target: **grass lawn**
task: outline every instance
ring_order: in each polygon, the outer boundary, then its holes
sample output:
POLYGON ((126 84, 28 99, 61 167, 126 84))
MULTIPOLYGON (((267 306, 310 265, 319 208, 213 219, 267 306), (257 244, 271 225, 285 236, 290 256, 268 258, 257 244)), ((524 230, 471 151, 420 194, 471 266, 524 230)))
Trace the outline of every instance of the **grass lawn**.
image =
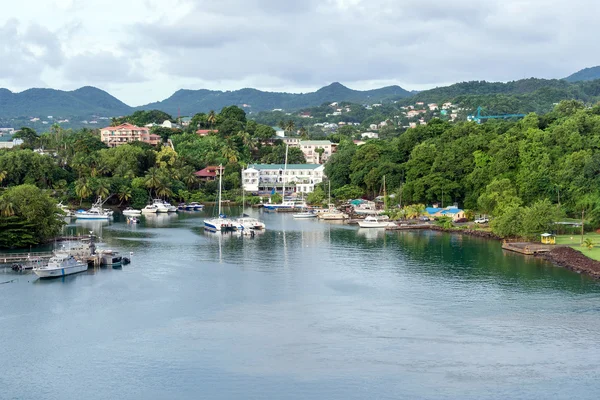
POLYGON ((600 261, 600 234, 596 233, 586 233, 584 236, 584 240, 589 238, 594 244, 594 248, 590 250, 585 247, 580 245, 581 239, 581 235, 557 235, 556 240, 556 244, 564 245, 568 245, 576 250, 581 252, 588 257, 595 260, 600 261))

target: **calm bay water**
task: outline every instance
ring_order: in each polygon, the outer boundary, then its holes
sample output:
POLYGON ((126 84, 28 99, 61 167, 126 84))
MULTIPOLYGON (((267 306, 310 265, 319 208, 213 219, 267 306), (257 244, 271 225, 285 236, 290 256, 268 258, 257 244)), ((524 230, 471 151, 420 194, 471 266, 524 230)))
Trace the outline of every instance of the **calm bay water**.
POLYGON ((102 235, 103 246, 133 254, 132 263, 120 269, 104 268, 58 280, 40 281, 33 276, 0 269, 0 285, 0 399, 312 399, 534 399, 596 399, 600 390, 600 347, 597 342, 600 325, 600 283, 537 260, 503 252, 497 242, 432 232, 386 232, 313 221, 296 221, 287 215, 257 213, 266 221, 268 230, 254 238, 204 233, 202 227, 203 212, 147 217, 139 227, 122 224, 77 223, 65 229, 85 232, 91 228, 102 235))

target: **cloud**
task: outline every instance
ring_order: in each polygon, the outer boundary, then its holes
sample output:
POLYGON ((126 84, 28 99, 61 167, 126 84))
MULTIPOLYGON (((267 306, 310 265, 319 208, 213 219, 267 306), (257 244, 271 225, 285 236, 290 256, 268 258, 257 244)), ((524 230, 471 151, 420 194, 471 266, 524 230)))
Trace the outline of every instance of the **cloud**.
POLYGON ((573 20, 562 18, 564 12, 587 14, 599 7, 590 1, 574 0, 569 5, 556 1, 518 0, 508 1, 492 0, 481 3, 463 0, 442 4, 436 1, 413 2, 394 0, 341 0, 294 2, 283 2, 276 0, 226 0, 221 2, 207 1, 191 1, 189 14, 168 23, 145 22, 137 25, 136 43, 154 53, 160 61, 159 68, 163 73, 185 78, 218 81, 255 79, 257 83, 266 75, 289 86, 319 85, 335 81, 348 83, 369 80, 392 80, 418 84, 477 79, 498 80, 517 79, 532 75, 560 77, 567 63, 572 70, 573 58, 591 59, 590 53, 585 58, 575 50, 600 33, 596 25, 591 22, 584 33, 573 20), (572 55, 570 62, 556 62, 556 54, 572 55), (578 44, 564 44, 562 38, 566 31, 578 44))
POLYGON ((16 85, 27 84, 43 84, 41 76, 46 69, 60 67, 64 61, 64 55, 59 39, 55 33, 36 23, 25 26, 16 19, 10 19, 0 26, 0 36, 2 40, 0 44, 0 77, 5 80, 16 85))
POLYGON ((144 74, 143 61, 135 56, 125 55, 119 56, 107 51, 100 51, 98 52, 86 52, 70 57, 67 61, 63 71, 66 79, 72 82, 78 82, 84 84, 89 84, 90 82, 103 84, 126 83, 137 83, 146 81, 148 79, 144 74))

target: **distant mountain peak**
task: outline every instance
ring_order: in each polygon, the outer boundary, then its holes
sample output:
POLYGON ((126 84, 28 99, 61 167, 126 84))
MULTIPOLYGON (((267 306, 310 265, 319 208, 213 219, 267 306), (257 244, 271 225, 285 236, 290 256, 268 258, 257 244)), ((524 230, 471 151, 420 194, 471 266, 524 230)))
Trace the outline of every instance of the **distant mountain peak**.
POLYGON ((591 67, 585 68, 563 79, 569 82, 589 81, 592 80, 600 79, 600 66, 591 67))

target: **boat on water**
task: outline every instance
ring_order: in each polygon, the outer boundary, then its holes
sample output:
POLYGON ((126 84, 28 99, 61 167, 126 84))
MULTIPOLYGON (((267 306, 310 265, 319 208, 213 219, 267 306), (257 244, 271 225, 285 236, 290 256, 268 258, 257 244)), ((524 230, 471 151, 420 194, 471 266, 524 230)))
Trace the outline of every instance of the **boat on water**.
POLYGON ((362 228, 383 228, 391 226, 395 226, 395 224, 389 220, 389 217, 380 215, 381 216, 367 216, 364 220, 358 221, 358 225, 362 228))
POLYGON ((66 251, 61 250, 55 253, 53 257, 49 260, 47 264, 39 265, 33 268, 34 273, 41 278, 52 278, 64 276, 86 271, 88 268, 87 262, 78 260, 66 251))
POLYGON ((128 207, 122 212, 124 216, 138 216, 142 214, 142 211, 140 210, 134 209, 130 207, 128 207))
POLYGON ((141 211, 142 213, 147 214, 156 214, 158 211, 158 207, 154 204, 148 204, 150 205, 146 205, 141 211))
POLYGON ((102 208, 103 204, 109 199, 102 201, 102 197, 99 197, 89 210, 78 210, 74 215, 76 219, 99 220, 111 220, 114 212, 110 210, 102 208))
POLYGON ((138 224, 140 222, 139 219, 134 216, 129 216, 127 219, 127 224, 132 224, 130 225, 138 224))
POLYGON ((267 227, 263 222, 257 219, 244 214, 244 215, 236 220, 236 229, 241 231, 248 230, 263 230, 267 227))
POLYGON ((162 212, 175 212, 177 211, 177 207, 173 206, 169 203, 161 199, 154 199, 152 204, 157 207, 156 208, 157 212, 161 213, 162 212))
POLYGON ((317 218, 317 213, 312 210, 308 210, 304 211, 301 211, 303 212, 293 214, 293 218, 298 219, 308 219, 317 218))
POLYGON ((204 207, 204 205, 197 202, 192 202, 186 205, 186 210, 197 210, 195 211, 202 210, 204 207))
POLYGON ((123 258, 118 252, 110 250, 103 250, 98 253, 100 253, 101 261, 101 265, 106 265, 110 266, 115 265, 121 265, 123 260, 123 258))
POLYGON ((217 232, 231 231, 235 230, 235 222, 228 218, 222 212, 222 172, 223 168, 221 164, 219 167, 219 175, 218 208, 218 215, 216 218, 204 219, 204 226, 205 230, 217 232))

